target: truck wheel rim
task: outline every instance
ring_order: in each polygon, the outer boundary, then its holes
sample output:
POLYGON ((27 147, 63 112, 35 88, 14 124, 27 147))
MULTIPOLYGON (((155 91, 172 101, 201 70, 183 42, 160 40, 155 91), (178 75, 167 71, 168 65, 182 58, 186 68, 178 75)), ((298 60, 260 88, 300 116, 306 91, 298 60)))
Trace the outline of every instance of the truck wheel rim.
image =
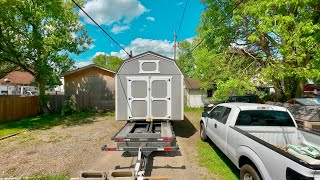
POLYGON ((253 178, 251 174, 250 173, 246 173, 244 176, 244 180, 253 180, 253 178))
POLYGON ((200 130, 200 134, 203 138, 203 127, 201 126, 200 130))

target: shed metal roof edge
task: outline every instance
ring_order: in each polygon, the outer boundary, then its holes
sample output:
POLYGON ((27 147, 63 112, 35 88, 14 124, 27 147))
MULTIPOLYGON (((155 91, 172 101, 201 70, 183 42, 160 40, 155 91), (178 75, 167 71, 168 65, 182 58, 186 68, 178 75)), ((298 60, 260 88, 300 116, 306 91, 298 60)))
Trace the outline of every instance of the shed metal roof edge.
POLYGON ((125 63, 136 59, 140 57, 142 57, 148 54, 152 54, 162 59, 165 59, 173 62, 176 66, 180 72, 183 77, 185 77, 185 76, 180 68, 177 64, 176 61, 171 58, 161 55, 157 53, 155 53, 151 51, 147 51, 147 52, 142 53, 132 57, 125 60, 124 61, 119 69, 116 74, 117 76, 119 71, 120 73, 120 71, 123 67, 125 63))
POLYGON ((113 71, 100 66, 98 66, 94 64, 91 64, 80 68, 78 68, 76 69, 68 72, 63 75, 63 77, 74 73, 77 72, 78 72, 85 69, 92 67, 95 67, 112 73, 115 75, 117 73, 113 71))

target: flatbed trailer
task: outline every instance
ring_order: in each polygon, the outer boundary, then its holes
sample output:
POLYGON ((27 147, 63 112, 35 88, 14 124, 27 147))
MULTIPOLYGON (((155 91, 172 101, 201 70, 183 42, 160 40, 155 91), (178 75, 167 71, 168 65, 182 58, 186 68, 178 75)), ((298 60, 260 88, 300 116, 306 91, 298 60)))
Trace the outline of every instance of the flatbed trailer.
POLYGON ((110 147, 104 144, 101 149, 104 151, 120 151, 127 152, 137 157, 136 162, 134 166, 134 170, 112 170, 107 173, 105 172, 82 172, 80 176, 80 180, 97 180, 103 179, 114 180, 126 178, 129 180, 156 179, 169 179, 169 177, 144 177, 145 174, 149 156, 152 152, 167 151, 178 151, 179 149, 176 139, 172 124, 170 121, 148 122, 141 122, 138 121, 134 122, 128 122, 121 128, 119 132, 114 135, 111 139, 117 143, 117 147, 110 147))

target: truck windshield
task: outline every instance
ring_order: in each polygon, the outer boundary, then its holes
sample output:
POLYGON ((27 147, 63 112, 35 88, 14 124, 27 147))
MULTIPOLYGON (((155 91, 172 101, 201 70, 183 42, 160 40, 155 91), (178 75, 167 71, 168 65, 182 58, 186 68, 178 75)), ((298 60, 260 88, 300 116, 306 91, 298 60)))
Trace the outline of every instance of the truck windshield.
POLYGON ((240 112, 236 122, 236 125, 255 126, 288 126, 293 127, 295 126, 293 121, 288 112, 281 111, 267 110, 245 110, 247 111, 242 111, 240 112))

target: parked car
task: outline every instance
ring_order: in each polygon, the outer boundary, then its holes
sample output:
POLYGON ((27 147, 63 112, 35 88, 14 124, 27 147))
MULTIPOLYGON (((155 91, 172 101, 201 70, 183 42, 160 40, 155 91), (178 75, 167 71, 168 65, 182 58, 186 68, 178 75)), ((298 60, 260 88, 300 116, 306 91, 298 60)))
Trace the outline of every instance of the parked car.
POLYGON ((33 96, 38 94, 38 92, 34 91, 26 91, 24 94, 24 95, 29 96, 33 96))
POLYGON ((225 102, 238 102, 253 103, 261 103, 262 101, 258 96, 254 95, 246 95, 244 96, 233 96, 229 97, 229 99, 225 102))
MULTIPOLYGON (((310 161, 309 156, 296 155, 288 150, 288 145, 296 145, 318 147, 314 143, 307 141, 299 130, 289 111, 283 107, 252 103, 224 103, 216 106, 209 112, 203 112, 200 124, 200 136, 203 141, 210 139, 240 170, 240 179, 269 180, 302 179, 320 179, 320 160, 313 159, 310 161)), ((316 141, 320 142, 320 137, 316 135, 316 141)))

